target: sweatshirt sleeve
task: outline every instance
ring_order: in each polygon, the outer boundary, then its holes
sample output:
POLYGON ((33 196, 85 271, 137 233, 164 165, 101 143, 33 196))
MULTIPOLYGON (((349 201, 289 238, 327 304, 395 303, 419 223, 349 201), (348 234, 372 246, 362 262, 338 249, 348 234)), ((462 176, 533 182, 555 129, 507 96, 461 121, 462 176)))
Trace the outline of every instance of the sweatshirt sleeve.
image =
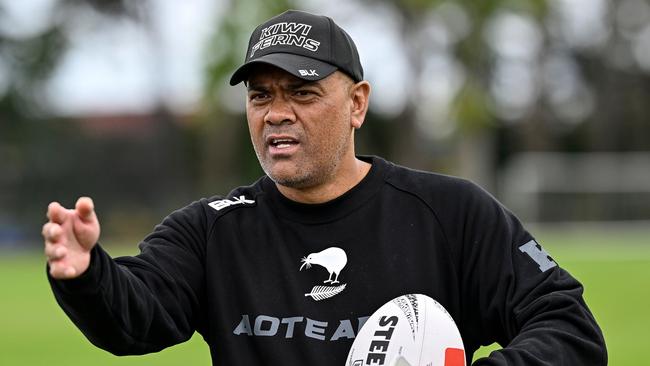
POLYGON ((518 219, 484 191, 471 183, 466 183, 467 194, 458 202, 459 212, 456 217, 455 235, 462 244, 461 274, 463 314, 460 326, 464 334, 466 346, 473 351, 480 346, 498 342, 503 348, 475 362, 473 366, 540 365, 607 365, 607 355, 603 336, 593 316, 584 301, 582 285, 549 256, 535 239, 524 230, 518 219))
POLYGON ((98 244, 92 249, 90 267, 80 277, 70 280, 56 280, 48 276, 55 298, 68 316, 93 344, 116 355, 132 355, 154 352, 189 339, 195 330, 201 331, 201 299, 204 295, 203 254, 205 248, 206 220, 200 203, 195 203, 171 214, 140 244, 141 253, 134 257, 121 257, 113 259, 98 244))

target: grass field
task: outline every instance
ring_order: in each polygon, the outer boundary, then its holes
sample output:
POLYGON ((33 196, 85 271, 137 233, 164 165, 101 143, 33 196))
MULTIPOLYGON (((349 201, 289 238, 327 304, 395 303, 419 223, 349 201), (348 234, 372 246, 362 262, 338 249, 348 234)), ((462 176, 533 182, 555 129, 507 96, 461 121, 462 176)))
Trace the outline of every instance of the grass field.
MULTIPOLYGON (((561 265, 584 283, 586 300, 603 329, 608 345, 610 365, 619 366, 644 364, 650 323, 650 227, 629 229, 603 227, 578 230, 532 229, 538 240, 561 265)), ((55 302, 50 292, 45 276, 43 259, 40 253, 0 253, 0 288, 2 296, 0 303, 0 365, 60 366, 95 365, 189 365, 206 366, 210 365, 208 350, 200 336, 195 335, 190 341, 156 354, 136 357, 115 357, 92 346, 70 322, 55 302)), ((477 357, 489 353, 492 348, 482 349, 477 357)))

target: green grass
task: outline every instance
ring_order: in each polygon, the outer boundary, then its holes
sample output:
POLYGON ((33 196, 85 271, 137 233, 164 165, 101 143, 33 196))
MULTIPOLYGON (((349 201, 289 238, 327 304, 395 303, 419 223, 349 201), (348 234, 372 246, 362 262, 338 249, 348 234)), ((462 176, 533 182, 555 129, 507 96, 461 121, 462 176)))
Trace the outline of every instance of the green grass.
MULTIPOLYGON (((562 267, 568 270, 584 284, 586 300, 603 330, 608 346, 610 364, 619 366, 636 365, 645 358, 645 347, 648 339, 647 331, 650 327, 650 317, 647 313, 650 306, 650 228, 645 230, 534 230, 538 240, 562 267)), ((197 335, 187 342, 153 355, 126 357, 115 357, 91 345, 66 317, 55 302, 45 277, 43 257, 38 254, 10 254, 0 252, 0 289, 2 296, 0 303, 0 365, 60 366, 95 365, 210 365, 209 352, 201 337, 197 335)), ((475 358, 489 354, 496 346, 481 349, 475 358)))
POLYGON ((211 364, 208 348, 201 337, 197 334, 189 341, 155 354, 140 356, 117 357, 97 348, 87 341, 81 333, 69 320, 55 301, 46 278, 43 256, 32 254, 10 255, 0 252, 0 289, 2 296, 0 303, 0 365, 58 366, 147 365, 165 366, 188 365, 207 366, 211 364))

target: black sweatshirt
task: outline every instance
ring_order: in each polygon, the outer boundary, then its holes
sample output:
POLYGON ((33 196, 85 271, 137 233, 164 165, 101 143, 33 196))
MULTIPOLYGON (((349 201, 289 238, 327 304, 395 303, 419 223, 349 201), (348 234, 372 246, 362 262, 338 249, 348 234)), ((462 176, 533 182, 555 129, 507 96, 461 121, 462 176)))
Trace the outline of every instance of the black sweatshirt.
POLYGON ((324 204, 301 204, 286 199, 267 176, 250 186, 237 188, 226 196, 203 199, 169 215, 140 245, 141 255, 111 259, 98 244, 92 251, 90 268, 75 280, 50 280, 57 302, 93 344, 117 355, 152 353, 190 338, 197 330, 209 344, 213 365, 343 365, 356 333, 367 317, 388 300, 406 293, 425 293, 448 309, 460 329, 469 363, 476 348, 496 342, 505 347, 473 365, 607 365, 607 357, 603 336, 582 297, 583 289, 580 283, 556 264, 510 212, 480 188, 466 180, 403 168, 376 157, 362 157, 373 165, 369 173, 358 185, 340 197, 324 204))

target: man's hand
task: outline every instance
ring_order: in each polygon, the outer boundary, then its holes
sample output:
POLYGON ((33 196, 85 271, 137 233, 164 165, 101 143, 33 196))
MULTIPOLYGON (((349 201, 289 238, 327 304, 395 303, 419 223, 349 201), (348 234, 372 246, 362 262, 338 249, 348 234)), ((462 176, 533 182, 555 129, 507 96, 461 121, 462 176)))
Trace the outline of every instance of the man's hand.
POLYGON ((50 275, 56 279, 69 279, 77 277, 84 273, 89 266, 91 249, 95 246, 99 238, 100 226, 94 210, 94 205, 92 199, 85 197, 80 197, 77 202, 74 209, 66 209, 57 202, 50 203, 47 212, 48 221, 43 227, 42 234, 45 241, 45 253, 50 269, 50 275))

